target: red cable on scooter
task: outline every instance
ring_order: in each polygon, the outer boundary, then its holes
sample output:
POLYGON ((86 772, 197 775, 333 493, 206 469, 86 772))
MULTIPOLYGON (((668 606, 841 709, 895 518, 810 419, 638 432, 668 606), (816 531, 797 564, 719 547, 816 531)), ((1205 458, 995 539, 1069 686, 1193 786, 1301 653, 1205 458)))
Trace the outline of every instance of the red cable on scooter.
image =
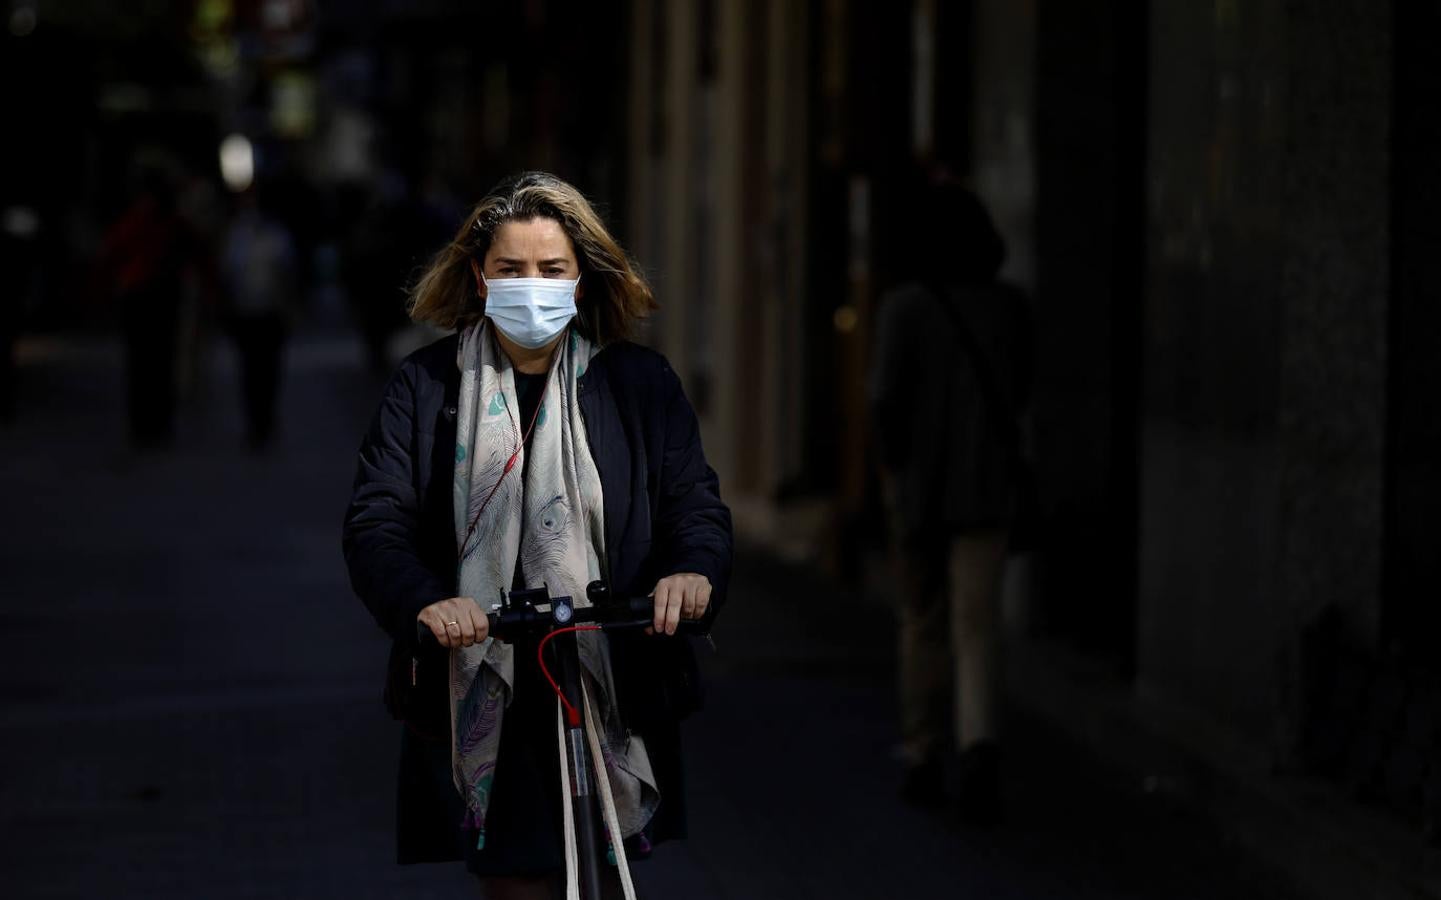
POLYGON ((537 648, 537 658, 542 673, 565 708, 568 726, 573 728, 580 727, 581 722, 579 712, 568 699, 549 671, 543 655, 546 644, 555 636, 569 632, 594 631, 602 630, 601 626, 592 624, 563 627, 549 632, 541 640, 537 648))

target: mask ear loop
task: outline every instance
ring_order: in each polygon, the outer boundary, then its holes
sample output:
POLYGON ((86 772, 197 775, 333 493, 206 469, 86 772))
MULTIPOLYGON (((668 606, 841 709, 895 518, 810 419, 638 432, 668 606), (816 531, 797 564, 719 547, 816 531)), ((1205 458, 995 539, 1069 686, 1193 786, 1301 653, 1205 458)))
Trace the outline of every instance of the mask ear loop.
POLYGON ((472 255, 468 260, 476 282, 475 288, 477 297, 484 305, 486 297, 482 292, 482 286, 488 284, 481 270, 480 266, 472 255))
POLYGON ((581 282, 584 276, 583 272, 576 277, 572 292, 572 298, 576 309, 575 320, 582 328, 581 332, 583 335, 594 336, 596 331, 587 312, 587 308, 582 306, 581 299, 581 282))

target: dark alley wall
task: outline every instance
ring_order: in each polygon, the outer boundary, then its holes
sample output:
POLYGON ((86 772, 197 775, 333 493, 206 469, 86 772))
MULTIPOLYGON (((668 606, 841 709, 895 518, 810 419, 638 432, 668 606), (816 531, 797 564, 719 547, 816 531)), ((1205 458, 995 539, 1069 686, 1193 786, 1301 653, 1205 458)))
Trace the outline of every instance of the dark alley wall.
POLYGON ((1441 581, 1441 555, 1436 552, 1434 519, 1441 502, 1441 418, 1435 414, 1436 399, 1441 393, 1441 358, 1435 351, 1441 330, 1441 264, 1434 250, 1441 242, 1437 212, 1441 207, 1441 123, 1434 111, 1441 107, 1441 78, 1437 77, 1432 38, 1441 28, 1441 9, 1433 4, 1411 4, 1395 3, 1395 89, 1392 168, 1392 250, 1393 278, 1388 415, 1388 475, 1383 636, 1404 646, 1411 656, 1433 658, 1441 626, 1441 610, 1434 600, 1434 586, 1441 581))
POLYGON ((1135 646, 1137 394, 1141 280, 1143 270, 1142 197, 1146 117, 1146 4, 1133 1, 1081 6, 1057 1, 1037 4, 1035 67, 1035 227, 1037 358, 1034 422, 1037 463, 1056 538, 1045 547, 1043 618, 1129 671, 1135 646))
POLYGON ((1299 632, 1325 608, 1335 609, 1362 640, 1375 640, 1379 608, 1389 235, 1388 150, 1391 77, 1390 23, 1386 8, 1356 0, 1346 3, 1182 3, 1153 5, 1147 194, 1149 229, 1145 333, 1138 667, 1144 687, 1178 697, 1263 738, 1279 721, 1284 732, 1298 702, 1296 675, 1299 632))

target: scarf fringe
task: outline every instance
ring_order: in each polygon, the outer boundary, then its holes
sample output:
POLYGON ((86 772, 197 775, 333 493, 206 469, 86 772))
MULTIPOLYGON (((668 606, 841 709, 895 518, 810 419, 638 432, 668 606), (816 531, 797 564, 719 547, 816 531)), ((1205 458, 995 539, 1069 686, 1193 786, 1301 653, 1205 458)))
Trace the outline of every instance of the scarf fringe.
POLYGON ((582 697, 587 736, 589 740, 593 765, 596 771, 596 780, 599 786, 610 851, 614 858, 622 884, 625 900, 636 900, 636 897, 620 827, 609 775, 588 691, 582 681, 582 697))
MULTIPOLYGON (((608 844, 607 861, 617 867, 625 900, 637 900, 623 841, 616 838, 620 833, 618 816, 588 689, 582 680, 581 688, 584 717, 584 728, 590 752, 590 764, 599 790, 603 816, 605 836, 608 844)), ((557 734, 560 747, 560 776, 562 780, 566 874, 566 900, 579 900, 578 869, 578 838, 569 780, 568 749, 560 703, 557 699, 557 734)))

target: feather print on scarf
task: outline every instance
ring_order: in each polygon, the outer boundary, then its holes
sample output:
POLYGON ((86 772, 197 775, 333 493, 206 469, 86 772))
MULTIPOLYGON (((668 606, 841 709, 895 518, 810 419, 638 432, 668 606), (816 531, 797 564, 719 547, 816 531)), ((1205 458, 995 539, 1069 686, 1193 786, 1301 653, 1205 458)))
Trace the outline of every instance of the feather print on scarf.
MULTIPOLYGON (((588 605, 584 588, 605 572, 603 500, 599 475, 589 450, 578 401, 578 381, 597 350, 573 329, 561 341, 544 388, 532 434, 524 447, 513 367, 496 342, 488 319, 461 332, 457 361, 461 373, 453 494, 461 596, 472 597, 488 612, 510 588, 518 559, 530 587, 545 586, 552 596, 570 596, 577 606, 588 605), (520 450, 507 473, 507 461, 520 450)), ((534 665, 533 659, 517 661, 510 645, 489 638, 478 645, 451 650, 452 767, 455 784, 466 804, 466 825, 479 831, 478 845, 483 846, 487 808, 494 779, 506 777, 496 766, 505 708, 513 698, 515 665, 534 665)), ((640 831, 660 801, 642 740, 627 734, 615 711, 607 640, 599 633, 578 634, 581 661, 596 708, 607 773, 613 785, 621 830, 626 837, 640 831)))

